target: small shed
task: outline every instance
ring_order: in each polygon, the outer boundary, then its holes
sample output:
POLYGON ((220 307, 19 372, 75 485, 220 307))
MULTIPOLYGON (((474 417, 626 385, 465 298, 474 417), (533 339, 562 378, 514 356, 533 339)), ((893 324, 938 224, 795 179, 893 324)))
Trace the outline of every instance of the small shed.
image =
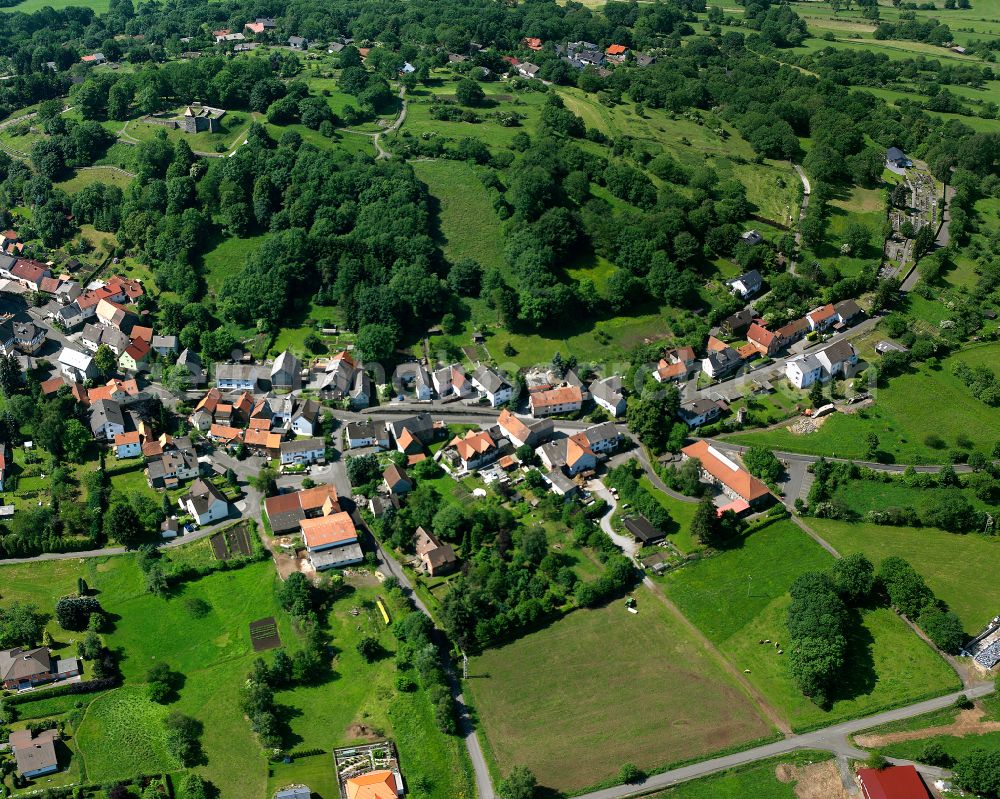
POLYGON ((636 540, 644 545, 648 545, 656 543, 665 539, 665 534, 657 529, 643 515, 627 518, 622 522, 625 528, 636 540))

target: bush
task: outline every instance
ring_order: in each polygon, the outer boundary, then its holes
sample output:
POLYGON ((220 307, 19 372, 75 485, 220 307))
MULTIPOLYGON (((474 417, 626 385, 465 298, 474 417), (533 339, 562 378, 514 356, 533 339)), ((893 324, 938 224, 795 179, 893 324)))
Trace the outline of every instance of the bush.
POLYGON ((618 776, 619 781, 625 784, 634 784, 642 781, 646 775, 634 764, 630 763, 626 763, 621 766, 618 776))

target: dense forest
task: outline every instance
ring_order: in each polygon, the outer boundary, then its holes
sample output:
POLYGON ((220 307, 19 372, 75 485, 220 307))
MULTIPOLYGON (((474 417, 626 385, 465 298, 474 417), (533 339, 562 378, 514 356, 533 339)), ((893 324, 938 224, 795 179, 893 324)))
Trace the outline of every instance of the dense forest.
MULTIPOLYGON (((703 35, 692 35, 703 2, 608 3, 601 12, 539 0, 510 5, 491 2, 278 2, 267 10, 278 19, 275 42, 292 33, 321 41, 345 36, 372 46, 363 65, 354 45, 341 51, 338 86, 356 100, 338 115, 303 81, 298 55, 274 49, 262 57, 233 58, 221 52, 190 61, 169 60, 183 49, 213 47, 212 29, 237 28, 260 11, 246 3, 142 5, 116 0, 104 16, 77 9, 10 15, 0 38, 13 78, 0 85, 0 117, 36 101, 47 135, 30 153, 34 170, 0 155, 0 199, 4 206, 31 205, 33 229, 52 248, 74 236, 73 222, 93 224, 150 263, 160 288, 180 296, 161 310, 161 326, 207 354, 227 352, 228 335, 218 322, 275 331, 287 314, 311 304, 337 305, 367 358, 380 358, 470 297, 482 296, 506 327, 530 331, 587 313, 619 313, 649 302, 694 310, 703 307, 704 262, 721 256, 774 277, 770 322, 790 318, 815 303, 845 299, 877 287, 875 265, 847 277, 834 265, 803 264, 797 276, 781 274, 793 244, 791 234, 763 247, 742 246, 739 236, 752 212, 745 186, 707 166, 691 167, 629 135, 610 138, 572 113, 555 90, 535 81, 511 80, 514 92, 545 92, 540 123, 517 133, 507 148, 476 139, 405 139, 399 156, 446 157, 473 163, 503 222, 506 270, 447 262, 434 240, 426 190, 403 162, 384 163, 307 143, 293 130, 276 137, 255 123, 232 159, 198 159, 187 145, 161 135, 134 148, 136 179, 127 190, 95 184, 71 198, 50 185, 68 170, 94 161, 112 142, 100 121, 133 119, 193 101, 264 115, 273 126, 300 123, 334 140, 339 129, 383 112, 395 100, 390 81, 412 86, 431 81, 430 70, 448 63, 448 51, 470 52, 456 103, 435 106, 442 118, 477 118, 484 98, 476 79, 495 80, 504 53, 524 54, 523 36, 544 39, 542 51, 531 54, 543 77, 557 85, 575 85, 606 103, 683 113, 714 113, 733 126, 762 158, 800 160, 813 181, 812 203, 800 229, 808 246, 821 244, 837 187, 878 183, 886 147, 895 145, 926 160, 937 177, 959 187, 952 230, 959 245, 972 233, 975 197, 994 191, 1000 137, 926 114, 917 102, 896 107, 847 85, 917 77, 935 88, 939 106, 951 107, 946 85, 978 85, 992 77, 991 69, 824 50, 801 58, 820 78, 760 54, 800 43, 806 27, 789 4, 748 3, 740 32, 713 7, 703 35), (244 237, 264 231, 274 233, 217 292, 217 303, 200 308, 202 242, 223 236, 244 237), (616 43, 657 53, 655 64, 641 67, 629 59, 610 72, 569 70, 555 46, 570 40, 616 43), (567 279, 562 265, 582 253, 595 253, 617 267, 604 288, 567 279), (95 49, 134 65, 128 73, 87 69, 77 57, 95 49), (60 97, 79 111, 82 122, 60 116, 60 97), (404 60, 415 65, 412 75, 398 76, 404 60), (613 209, 598 188, 622 202, 613 209)), ((693 341, 735 306, 718 296, 706 317, 687 316, 678 329, 693 341)), ((855 238, 872 241, 881 231, 863 230, 855 238)))

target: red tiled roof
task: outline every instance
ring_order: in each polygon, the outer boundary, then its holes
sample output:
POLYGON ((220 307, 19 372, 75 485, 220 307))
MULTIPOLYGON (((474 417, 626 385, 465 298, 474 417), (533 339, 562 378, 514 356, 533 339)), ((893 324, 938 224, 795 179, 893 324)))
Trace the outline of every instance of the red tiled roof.
POLYGON ((813 323, 821 322, 832 317, 836 313, 833 305, 831 303, 816 309, 807 314, 807 318, 812 320, 813 323))
POLYGON ((858 776, 868 799, 928 799, 929 795, 927 789, 915 768, 909 765, 904 766, 891 766, 880 770, 864 768, 858 770, 858 776))
POLYGON ((579 386, 566 386, 560 388, 539 392, 531 395, 530 402, 532 408, 543 408, 558 405, 577 403, 582 403, 582 392, 579 386))
POLYGON ((61 377, 55 377, 42 382, 40 386, 41 391, 44 396, 48 396, 56 393, 62 386, 66 385, 66 381, 61 377))
POLYGON ((606 54, 610 56, 621 55, 627 52, 628 48, 622 45, 612 44, 606 50, 606 54))
POLYGON ((138 444, 140 440, 139 434, 137 431, 125 432, 127 433, 116 434, 114 441, 115 445, 118 446, 132 444, 138 444))
POLYGON ((765 484, 705 441, 701 440, 681 449, 685 456, 699 459, 704 470, 717 480, 732 490, 749 503, 768 494, 769 490, 765 484))
POLYGON ((345 543, 356 540, 357 534, 356 528, 350 514, 346 512, 338 512, 324 517, 301 519, 300 526, 306 546, 312 548, 319 546, 328 546, 332 544, 345 543))
POLYGON ((750 326, 747 335, 748 341, 760 343, 762 346, 769 347, 775 340, 775 334, 759 324, 755 323, 750 326))

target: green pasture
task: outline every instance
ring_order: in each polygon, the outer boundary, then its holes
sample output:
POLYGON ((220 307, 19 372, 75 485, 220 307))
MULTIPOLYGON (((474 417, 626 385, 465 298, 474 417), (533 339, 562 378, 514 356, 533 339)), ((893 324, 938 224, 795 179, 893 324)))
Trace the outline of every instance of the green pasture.
POLYGON ((853 612, 848 650, 849 659, 831 709, 823 711, 800 693, 789 672, 787 655, 779 655, 775 643, 787 645, 786 613, 790 599, 787 592, 794 579, 805 571, 828 571, 834 559, 789 521, 774 523, 742 539, 737 546, 668 574, 661 579, 670 598, 716 644, 738 669, 750 669, 748 677, 796 730, 822 726, 935 695, 958 687, 958 679, 945 662, 886 607, 853 612))

